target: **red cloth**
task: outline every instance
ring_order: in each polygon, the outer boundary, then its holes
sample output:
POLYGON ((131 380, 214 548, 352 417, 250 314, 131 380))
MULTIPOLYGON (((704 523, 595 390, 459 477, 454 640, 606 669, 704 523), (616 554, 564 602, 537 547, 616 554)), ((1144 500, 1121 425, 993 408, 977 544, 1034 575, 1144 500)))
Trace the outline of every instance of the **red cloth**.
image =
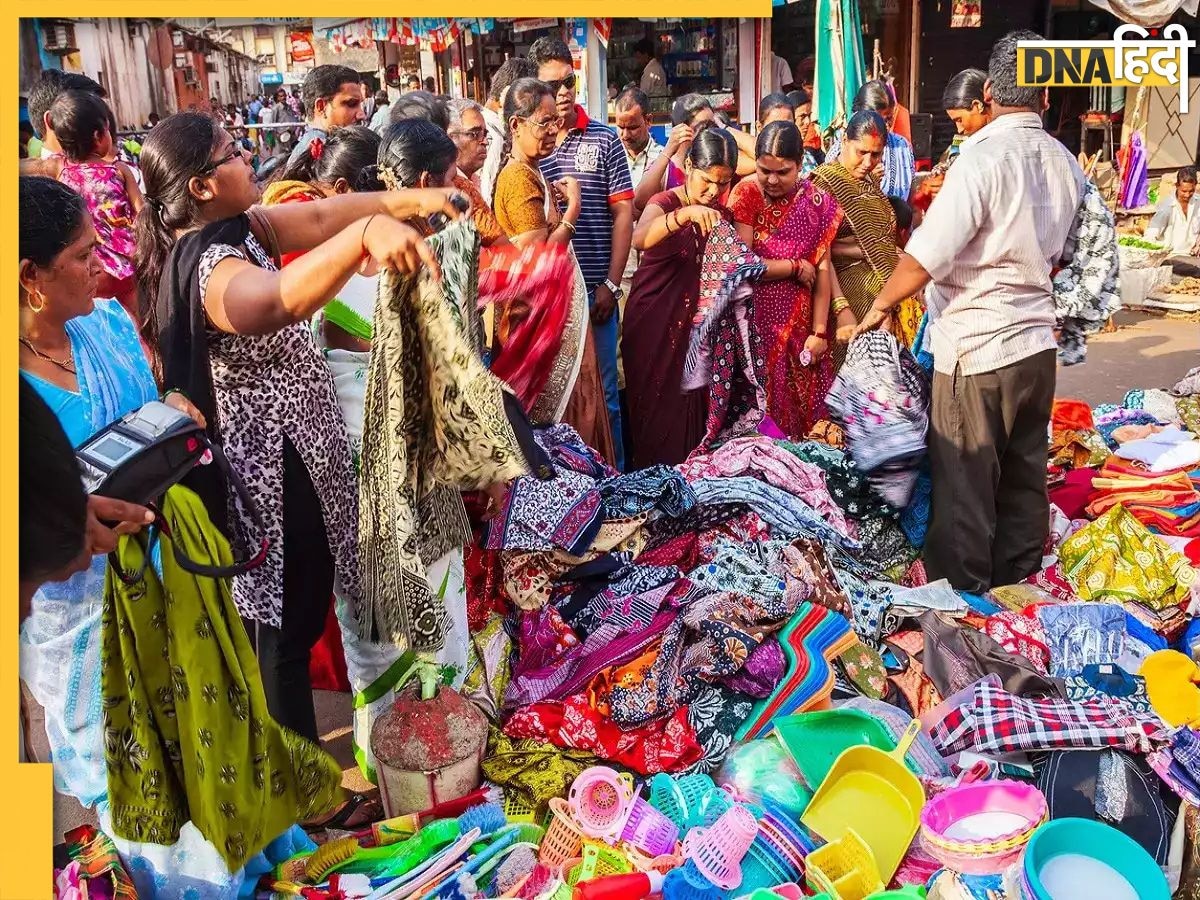
POLYGON ((320 640, 311 652, 309 671, 313 689, 347 693, 351 692, 340 629, 333 602, 331 603, 324 632, 320 640))
POLYGON ((1052 408, 1052 426, 1054 430, 1091 430, 1095 428, 1091 408, 1083 401, 1068 399, 1055 399, 1052 408))
POLYGON ((1093 494, 1092 480, 1098 474, 1095 468, 1080 468, 1067 471, 1062 482, 1049 488, 1049 498, 1070 520, 1086 518, 1086 508, 1093 494))
POLYGON ((679 708, 669 718, 652 721, 633 729, 623 730, 589 705, 585 695, 575 695, 562 702, 540 702, 518 709, 503 728, 508 737, 548 741, 558 747, 585 750, 604 760, 618 763, 643 775, 681 771, 701 759, 703 751, 689 722, 687 708, 679 708))
POLYGON ((508 244, 492 248, 479 272, 479 302, 496 304, 496 335, 498 348, 492 363, 492 372, 509 385, 528 412, 544 390, 562 346, 562 337, 572 310, 574 265, 565 245, 531 244, 521 249, 508 244))
POLYGON ((492 613, 507 615, 510 605, 504 590, 504 578, 500 552, 482 549, 474 541, 466 547, 464 557, 467 599, 467 616, 469 633, 474 634, 484 627, 492 613))

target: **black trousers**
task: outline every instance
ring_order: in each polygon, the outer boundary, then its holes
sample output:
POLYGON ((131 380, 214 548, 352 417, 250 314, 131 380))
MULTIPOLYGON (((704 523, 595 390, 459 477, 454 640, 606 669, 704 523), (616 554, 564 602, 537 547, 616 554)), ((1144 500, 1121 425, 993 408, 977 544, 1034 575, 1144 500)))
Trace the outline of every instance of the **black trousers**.
POLYGON ((1017 583, 1038 570, 1049 528, 1049 504, 1046 485, 1048 429, 1056 381, 1056 352, 1048 349, 996 371, 971 375, 934 373, 929 445, 932 485, 931 517, 925 545, 925 560, 929 579, 947 578, 955 589, 979 594, 992 587, 1017 583))
POLYGON ((277 628, 260 623, 256 624, 257 652, 269 712, 278 723, 314 741, 318 739, 309 668, 311 651, 323 634, 332 598, 335 569, 324 523, 320 500, 300 454, 285 436, 284 447, 283 549, 284 553, 282 627, 277 628))

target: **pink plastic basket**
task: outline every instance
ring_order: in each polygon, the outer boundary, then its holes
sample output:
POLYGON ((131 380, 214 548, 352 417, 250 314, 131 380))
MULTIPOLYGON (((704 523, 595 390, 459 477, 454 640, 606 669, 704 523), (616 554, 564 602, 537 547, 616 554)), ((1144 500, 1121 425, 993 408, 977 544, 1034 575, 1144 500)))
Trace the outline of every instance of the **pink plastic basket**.
POLYGON ((653 857, 674 853, 679 837, 679 828, 666 816, 653 807, 639 795, 635 799, 621 835, 621 840, 634 846, 653 857))
POLYGON ((684 856, 694 863, 699 872, 715 885, 728 891, 740 885, 742 877, 740 865, 758 831, 757 822, 752 813, 743 806, 733 805, 727 810, 708 828, 695 828, 688 834, 683 847, 684 856))
POLYGON ((930 800, 921 812, 921 835, 924 846, 931 855, 950 869, 972 875, 994 874, 1004 870, 1019 857, 1036 828, 1047 819, 1047 804, 1044 796, 1034 787, 1017 781, 998 780, 963 784, 949 789, 930 800))
POLYGON ((621 833, 630 814, 634 798, 632 778, 605 766, 596 766, 585 770, 577 777, 570 790, 568 800, 571 813, 584 835, 613 842, 621 833))

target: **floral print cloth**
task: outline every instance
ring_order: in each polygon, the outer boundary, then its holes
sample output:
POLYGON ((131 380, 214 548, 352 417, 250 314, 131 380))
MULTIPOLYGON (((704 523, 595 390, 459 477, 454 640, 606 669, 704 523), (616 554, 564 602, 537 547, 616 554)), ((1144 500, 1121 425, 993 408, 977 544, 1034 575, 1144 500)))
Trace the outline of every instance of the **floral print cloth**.
POLYGON ((1119 504, 1063 542, 1059 555, 1063 576, 1077 595, 1083 600, 1106 599, 1139 602, 1155 610, 1161 610, 1188 600, 1198 576, 1186 558, 1150 532, 1119 504))
POLYGON ((1053 297, 1058 328, 1059 360, 1065 367, 1085 361, 1087 336, 1100 330, 1112 315, 1121 308, 1119 285, 1119 257, 1114 217, 1096 185, 1085 179, 1080 205, 1069 233, 1063 258, 1068 261, 1055 275, 1053 281, 1053 297))
POLYGON ((103 270, 117 280, 130 279, 136 275, 134 261, 136 242, 134 232, 135 214, 118 164, 99 160, 80 163, 64 161, 59 180, 84 198, 96 233, 97 240, 95 255, 103 270))

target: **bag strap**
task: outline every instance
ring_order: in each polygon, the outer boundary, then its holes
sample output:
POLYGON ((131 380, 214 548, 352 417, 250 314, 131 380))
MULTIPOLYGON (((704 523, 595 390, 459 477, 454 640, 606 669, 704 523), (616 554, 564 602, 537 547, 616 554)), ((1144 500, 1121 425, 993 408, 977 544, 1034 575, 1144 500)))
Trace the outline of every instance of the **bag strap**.
POLYGON ((250 219, 251 229, 277 267, 282 267, 280 247, 277 234, 267 215, 259 207, 252 207, 247 213, 250 219))

